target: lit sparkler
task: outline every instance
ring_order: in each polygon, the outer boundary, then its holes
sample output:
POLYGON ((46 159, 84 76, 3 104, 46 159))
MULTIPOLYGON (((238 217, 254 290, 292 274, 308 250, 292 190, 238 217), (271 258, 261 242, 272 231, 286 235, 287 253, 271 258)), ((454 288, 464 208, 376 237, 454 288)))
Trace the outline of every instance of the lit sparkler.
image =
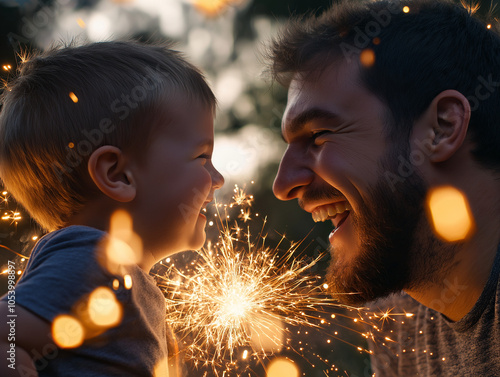
MULTIPOLYGON (((216 376, 228 376, 234 371, 240 376, 256 376, 249 362, 260 361, 264 366, 263 359, 288 351, 299 353, 313 368, 315 360, 325 366, 324 375, 329 376, 340 371, 332 362, 316 353, 308 353, 306 341, 292 342, 292 337, 307 335, 309 331, 318 330, 324 338, 325 347, 331 347, 331 337, 352 345, 359 352, 369 352, 365 348, 348 342, 337 331, 341 328, 357 333, 360 337, 374 339, 373 333, 382 330, 374 322, 395 321, 395 316, 411 317, 412 313, 395 313, 367 314, 358 309, 343 306, 326 294, 327 285, 320 282, 321 277, 311 272, 311 268, 321 259, 322 255, 308 260, 300 256, 299 247, 302 242, 294 243, 284 253, 279 251, 280 245, 288 242, 284 236, 275 248, 266 246, 265 221, 257 237, 251 237, 248 223, 243 227, 236 221, 231 220, 230 211, 237 211, 237 217, 245 223, 257 214, 250 211, 254 198, 236 185, 232 202, 228 205, 216 205, 218 209, 223 208, 223 216, 218 212, 214 215, 218 220, 220 234, 217 240, 198 252, 196 261, 189 264, 176 265, 169 257, 162 264, 168 268, 165 275, 157 276, 165 290, 167 306, 167 321, 176 333, 184 346, 182 351, 195 367, 211 368, 216 376), (361 332, 339 323, 338 319, 342 317, 353 323, 369 323, 373 330, 366 332, 361 332), (331 312, 340 308, 353 309, 354 316, 331 312)), ((133 286, 130 276, 126 275, 123 283, 128 290, 133 286)), ((281 363, 270 363, 267 367, 267 376, 272 376, 271 369, 281 363)), ((68 348, 78 345, 82 340, 75 338, 68 348)), ((4 246, 0 246, 22 257, 27 258, 4 246)), ((2 192, 3 200, 7 202, 7 192, 2 192)), ((395 342, 387 336, 382 342, 395 342)), ((281 364, 290 366, 295 363, 290 361, 281 364)), ((286 360, 275 357, 273 361, 286 360)), ((204 376, 213 375, 205 371, 204 376)))
MULTIPOLYGON (((325 286, 320 283, 321 277, 310 273, 311 268, 321 259, 321 255, 309 261, 300 257, 298 249, 302 242, 293 243, 283 255, 278 249, 285 239, 284 235, 276 248, 266 247, 265 220, 259 235, 253 239, 247 226, 245 231, 235 220, 232 226, 228 210, 241 206, 240 213, 250 214, 249 207, 254 197, 245 194, 244 190, 236 187, 233 204, 223 206, 219 204, 216 208, 224 208, 224 217, 218 211, 215 216, 219 218, 220 235, 217 241, 197 252, 197 260, 187 266, 168 265, 166 275, 158 277, 165 290, 167 306, 167 322, 178 335, 185 348, 186 357, 197 366, 212 367, 215 375, 226 375, 230 370, 237 369, 237 362, 248 360, 248 353, 259 359, 278 353, 283 349, 290 350, 303 354, 303 348, 294 349, 290 342, 290 325, 320 329, 330 324, 335 315, 324 315, 328 308, 346 308, 325 293, 325 286), (242 347, 242 357, 236 352, 242 347)), ((362 351, 370 352, 361 347, 355 347, 362 351)))

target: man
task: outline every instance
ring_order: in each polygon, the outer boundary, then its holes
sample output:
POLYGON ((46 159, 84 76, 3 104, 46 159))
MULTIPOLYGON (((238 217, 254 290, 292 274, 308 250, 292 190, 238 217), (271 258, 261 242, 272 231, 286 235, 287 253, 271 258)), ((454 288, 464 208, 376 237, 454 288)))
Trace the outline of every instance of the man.
POLYGON ((331 221, 334 229, 329 236, 332 261, 328 274, 328 284, 332 293, 345 303, 410 313, 414 316, 383 324, 379 332, 372 329, 372 367, 377 376, 497 376, 500 369, 500 195, 500 39, 493 26, 478 20, 471 10, 448 1, 410 1, 344 2, 333 7, 321 16, 291 22, 273 42, 270 51, 273 77, 288 88, 288 101, 282 124, 283 138, 288 145, 274 183, 274 194, 281 200, 298 199, 299 205, 317 221, 331 221), (439 216, 450 215, 453 220, 464 213, 469 215, 465 224, 451 227, 464 235, 449 239, 440 227, 439 216), (436 212, 431 195, 444 187, 450 190, 445 199, 458 195, 458 202, 436 212), (458 216, 450 212, 460 209, 458 216))

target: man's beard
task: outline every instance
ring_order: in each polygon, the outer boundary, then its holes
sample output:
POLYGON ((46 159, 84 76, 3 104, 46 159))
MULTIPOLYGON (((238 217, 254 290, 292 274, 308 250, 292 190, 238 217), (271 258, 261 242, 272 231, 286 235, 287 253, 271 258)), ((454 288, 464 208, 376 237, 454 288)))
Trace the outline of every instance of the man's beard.
MULTIPOLYGON (((416 169, 411 175, 396 183, 395 190, 387 180, 385 172, 389 171, 397 175, 397 167, 394 163, 399 161, 395 152, 387 154, 381 162, 381 172, 379 180, 369 192, 370 202, 359 203, 357 213, 350 212, 352 224, 359 238, 360 250, 332 250, 333 259, 328 269, 327 280, 331 294, 344 304, 359 306, 375 299, 406 289, 421 289, 441 276, 441 267, 451 260, 454 252, 453 246, 444 244, 434 236, 425 216, 425 205, 427 186, 416 169), (357 254, 353 257, 345 259, 343 255, 357 254)), ((398 155, 404 156, 408 162, 408 149, 398 155)))

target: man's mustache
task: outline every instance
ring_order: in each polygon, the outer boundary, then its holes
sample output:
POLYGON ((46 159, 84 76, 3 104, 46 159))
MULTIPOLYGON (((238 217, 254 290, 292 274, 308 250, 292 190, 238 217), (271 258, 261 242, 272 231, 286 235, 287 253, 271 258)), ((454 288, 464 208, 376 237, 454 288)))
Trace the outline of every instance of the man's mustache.
POLYGON ((342 200, 346 200, 345 196, 338 190, 331 186, 326 185, 321 187, 313 187, 307 188, 304 192, 302 196, 298 201, 299 205, 303 210, 307 202, 316 202, 328 200, 335 201, 342 200))

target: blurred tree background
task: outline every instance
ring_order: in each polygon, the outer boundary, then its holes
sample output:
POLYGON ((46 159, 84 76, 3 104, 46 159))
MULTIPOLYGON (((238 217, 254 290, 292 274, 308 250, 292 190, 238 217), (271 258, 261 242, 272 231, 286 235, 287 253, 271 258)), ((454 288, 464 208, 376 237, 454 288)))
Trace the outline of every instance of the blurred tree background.
MULTIPOLYGON (((245 185, 256 199, 251 211, 268 216, 267 226, 270 243, 277 242, 284 233, 288 239, 297 241, 307 237, 305 253, 313 257, 327 249, 330 224, 315 224, 308 213, 301 211, 296 202, 280 202, 274 196, 271 189, 281 156, 285 149, 280 133, 281 117, 286 104, 286 91, 266 78, 262 52, 267 41, 291 15, 318 13, 332 5, 328 0, 291 1, 269 0, 0 0, 0 76, 5 82, 14 76, 19 56, 32 49, 45 49, 57 42, 67 42, 73 39, 85 41, 132 38, 144 40, 166 38, 176 42, 176 48, 184 52, 188 59, 204 70, 219 101, 219 108, 216 121, 216 142, 214 154, 214 164, 226 178, 226 186, 218 195, 219 201, 226 202, 231 198, 234 184, 245 185)), ((355 348, 363 343, 361 336, 332 325, 331 332, 343 331, 341 338, 356 345, 346 345, 340 341, 324 342, 331 334, 308 340, 316 359, 300 364, 304 376, 325 376, 322 367, 311 367, 322 357, 338 367, 338 371, 331 371, 328 375, 371 376, 368 356, 355 348)), ((9 259, 15 259, 20 267, 42 231, 0 186, 2 217, 0 221, 0 266, 4 267, 9 259)), ((487 14, 498 2, 484 3, 479 12, 487 14)), ((6 275, 0 275, 0 295, 5 292, 6 275)), ((319 272, 323 273, 328 260, 327 256, 319 265, 319 272)))

